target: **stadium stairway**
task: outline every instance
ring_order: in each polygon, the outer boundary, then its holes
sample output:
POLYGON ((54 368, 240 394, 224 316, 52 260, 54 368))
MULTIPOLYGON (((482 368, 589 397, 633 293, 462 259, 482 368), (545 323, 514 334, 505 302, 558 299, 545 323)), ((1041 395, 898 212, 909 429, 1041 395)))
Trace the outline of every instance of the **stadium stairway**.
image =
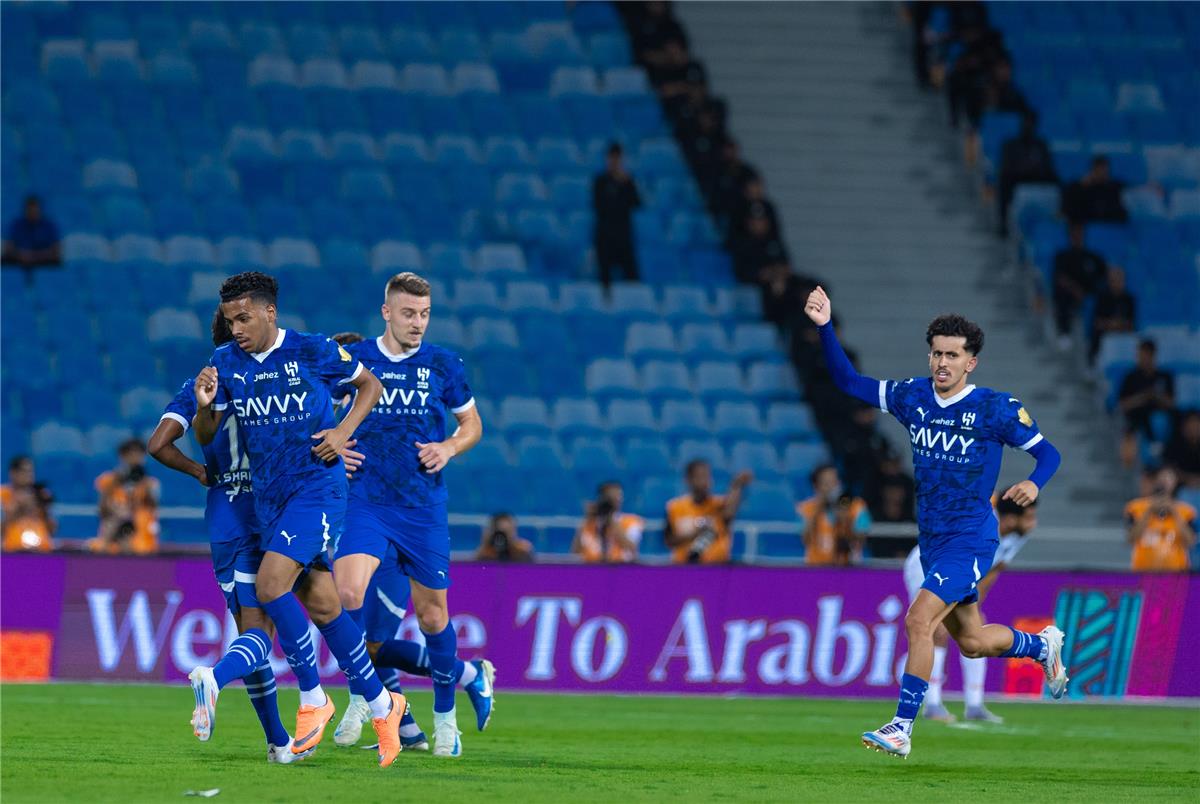
MULTIPOLYGON (((1115 522, 1132 489, 1115 456, 1116 431, 1081 378, 1055 352, 1028 311, 1025 286, 1012 269, 1008 250, 996 241, 960 162, 956 137, 946 125, 943 98, 919 93, 912 79, 907 36, 889 3, 681 3, 677 9, 690 35, 695 52, 708 66, 714 89, 728 98, 744 154, 762 170, 777 205, 796 269, 825 277, 848 344, 859 351, 862 371, 877 377, 921 376, 925 371, 922 325, 940 312, 958 311, 979 322, 988 336, 976 382, 1018 393, 1064 456, 1064 469, 1042 502, 1040 518, 1047 525, 1090 525, 1115 522)), ((1006 461, 1001 483, 1025 477, 1031 464, 1019 458, 1006 461)), ((884 430, 890 438, 907 443, 907 434, 889 417, 884 430)))

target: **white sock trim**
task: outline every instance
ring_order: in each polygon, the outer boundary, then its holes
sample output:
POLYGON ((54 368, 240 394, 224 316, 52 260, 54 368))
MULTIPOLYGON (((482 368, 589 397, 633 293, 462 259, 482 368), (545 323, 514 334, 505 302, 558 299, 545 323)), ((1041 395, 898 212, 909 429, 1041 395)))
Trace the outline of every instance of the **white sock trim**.
POLYGON ((464 688, 468 686, 476 680, 478 672, 474 664, 465 661, 462 675, 459 681, 459 685, 464 688))
POLYGON ((368 702, 371 712, 373 718, 383 718, 387 717, 390 711, 392 701, 391 696, 385 688, 376 698, 368 702))
POLYGON ((302 706, 310 706, 317 707, 322 706, 327 702, 327 697, 321 686, 319 685, 310 690, 300 690, 300 702, 302 706))

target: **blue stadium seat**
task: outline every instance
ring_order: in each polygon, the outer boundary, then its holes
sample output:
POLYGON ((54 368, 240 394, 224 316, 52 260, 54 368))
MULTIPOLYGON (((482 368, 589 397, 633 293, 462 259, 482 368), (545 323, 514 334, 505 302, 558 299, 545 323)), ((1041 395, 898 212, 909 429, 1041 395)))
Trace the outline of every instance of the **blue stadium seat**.
POLYGON ((622 359, 601 358, 592 362, 586 369, 585 380, 588 394, 600 401, 617 398, 636 398, 642 396, 641 384, 636 370, 632 362, 622 359))
POLYGON ((643 391, 654 401, 691 398, 694 394, 687 368, 682 362, 674 361, 654 360, 645 364, 641 371, 643 391))
POLYGON ((594 399, 562 397, 554 401, 552 417, 555 431, 560 440, 566 441, 581 437, 597 437, 608 431, 601 415, 599 406, 594 399))
POLYGON ((665 323, 635 322, 626 330, 625 347, 625 354, 637 363, 644 363, 650 360, 674 360, 680 357, 673 328, 665 323))
POLYGON ((713 317, 707 293, 702 287, 692 286, 666 286, 663 291, 662 314, 674 323, 697 322, 703 322, 710 321, 713 317))
POLYGON ((557 442, 551 438, 534 436, 528 436, 519 442, 516 451, 520 468, 526 471, 540 471, 550 473, 558 473, 567 463, 557 442))
POLYGON ((320 255, 315 245, 310 241, 298 238, 279 237, 271 241, 268 247, 268 259, 273 268, 305 267, 310 268, 317 268, 320 264, 320 255))
POLYGON ((796 520, 795 502, 791 488, 785 482, 757 480, 749 486, 746 499, 739 512, 742 519, 752 519, 790 522, 796 520))
POLYGON ((771 438, 784 442, 799 440, 820 440, 820 435, 811 411, 807 406, 794 402, 777 402, 770 404, 767 411, 766 430, 771 438))
POLYGON ((485 243, 476 250, 475 262, 476 268, 481 275, 496 277, 513 276, 520 276, 526 274, 527 268, 525 258, 519 246, 509 243, 485 243))
MULTIPOLYGON (((501 306, 499 293, 496 285, 492 281, 469 279, 457 281, 455 288, 454 302, 457 313, 460 317, 469 318, 484 316, 489 316, 497 314, 501 306)), ((513 334, 513 344, 515 349, 516 331, 511 322, 506 321, 513 334)), ((482 341, 473 341, 479 345, 482 341)))
POLYGON ((785 472, 794 482, 799 481, 806 483, 813 470, 820 465, 831 462, 828 449, 824 443, 792 443, 785 447, 783 458, 783 468, 785 472))
POLYGON ((763 441, 766 435, 759 410, 753 403, 738 401, 721 401, 716 404, 713 416, 713 429, 718 438, 724 441, 763 441))
POLYGON ((746 323, 736 325, 733 333, 732 344, 732 351, 740 362, 746 363, 778 357, 781 353, 778 335, 775 329, 768 324, 762 323, 746 323))
POLYGON ((774 446, 768 442, 760 441, 741 441, 734 443, 730 453, 730 468, 733 472, 747 469, 753 472, 757 481, 768 482, 782 478, 782 465, 774 446))
POLYGON ((725 362, 707 361, 699 364, 696 368, 696 393, 703 399, 709 402, 741 398, 744 394, 745 381, 739 368, 735 363, 725 362))
POLYGON ((705 324, 687 324, 680 330, 679 347, 681 354, 686 358, 693 360, 708 358, 716 360, 732 359, 733 355, 729 339, 725 331, 719 324, 709 323, 705 324))
POLYGON ((695 460, 704 460, 708 462, 715 472, 727 472, 729 468, 728 457, 720 443, 713 439, 686 439, 680 443, 676 451, 676 464, 679 469, 683 469, 688 462, 695 460))
POLYGON ((504 399, 500 407, 500 426, 509 440, 517 439, 527 435, 550 436, 551 432, 551 420, 548 408, 542 399, 511 396, 504 399))
POLYGON ((608 429, 613 436, 623 439, 650 437, 658 435, 659 428, 649 401, 645 399, 614 399, 608 404, 607 413, 608 429))
MULTIPOLYGON (((468 336, 473 346, 473 354, 477 356, 483 354, 500 352, 514 355, 519 348, 519 339, 515 328, 512 323, 506 319, 496 318, 478 318, 468 325, 468 336)), ((459 283, 460 288, 456 296, 458 303, 458 311, 461 316, 465 308, 461 299, 461 286, 466 283, 459 283)), ((493 311, 496 305, 489 305, 493 311)))
POLYGON ((595 488, 602 482, 618 479, 623 471, 616 449, 611 439, 605 438, 590 439, 581 437, 575 441, 571 451, 571 460, 574 476, 583 489, 595 488))
POLYGON ((713 432, 705 407, 696 399, 687 400, 668 400, 663 403, 660 418, 662 431, 668 438, 678 441, 683 439, 706 438, 713 432))
POLYGON ((799 390, 794 368, 788 363, 763 362, 751 365, 747 377, 746 392, 755 398, 766 401, 790 401, 798 398, 799 390))
POLYGON ((385 273, 392 274, 404 271, 411 271, 418 272, 423 270, 423 260, 420 249, 412 243, 387 240, 376 244, 371 251, 371 260, 372 270, 378 273, 385 273))

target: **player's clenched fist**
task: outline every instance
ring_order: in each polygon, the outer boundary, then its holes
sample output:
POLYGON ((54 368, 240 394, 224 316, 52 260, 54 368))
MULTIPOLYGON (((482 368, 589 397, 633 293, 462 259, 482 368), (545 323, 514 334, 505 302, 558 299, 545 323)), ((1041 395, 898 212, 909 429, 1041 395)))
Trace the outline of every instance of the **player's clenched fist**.
POLYGON ((805 305, 805 313, 817 326, 821 326, 829 322, 831 317, 831 303, 823 288, 818 285, 809 295, 805 305))
POLYGON ((1039 490, 1037 485, 1033 482, 1029 480, 1024 480, 1010 487, 1003 495, 1001 499, 1010 499, 1024 507, 1029 505, 1035 501, 1039 495, 1039 490))
POLYGON ((206 366, 196 377, 194 385, 196 400, 199 407, 209 407, 215 399, 217 388, 218 374, 216 368, 212 366, 206 366))

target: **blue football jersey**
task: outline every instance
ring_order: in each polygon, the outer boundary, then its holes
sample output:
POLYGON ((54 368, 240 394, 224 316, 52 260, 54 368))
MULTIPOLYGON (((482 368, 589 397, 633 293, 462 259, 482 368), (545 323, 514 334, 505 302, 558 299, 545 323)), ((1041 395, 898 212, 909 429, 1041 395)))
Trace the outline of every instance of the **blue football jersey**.
POLYGON ((918 525, 921 536, 935 547, 951 537, 979 534, 988 518, 995 517, 990 501, 999 473, 1004 445, 1027 451, 1043 439, 1035 422, 1018 399, 1002 392, 970 385, 952 398, 942 399, 936 395, 930 377, 880 382, 878 405, 908 428, 912 449, 918 525))
POLYGON ((314 433, 336 426, 329 387, 351 382, 363 368, 360 363, 332 340, 322 335, 280 330, 275 344, 262 354, 249 354, 232 342, 216 349, 210 362, 218 371, 218 390, 213 406, 216 411, 232 409, 249 459, 259 519, 268 526, 291 498, 307 487, 324 483, 345 484, 344 468, 340 458, 330 462, 320 461, 312 451, 314 433))
POLYGON ((468 410, 474 403, 463 362, 455 353, 432 344, 424 343, 414 352, 403 355, 393 355, 384 351, 379 337, 351 345, 348 350, 379 379, 383 387, 382 397, 354 434, 359 443, 355 449, 367 456, 350 483, 350 499, 406 507, 424 507, 446 501, 447 495, 441 472, 428 474, 419 463, 417 443, 440 442, 446 438, 447 425, 454 414, 468 410))
MULTIPOLYGON (((207 491, 206 512, 210 541, 217 543, 236 540, 247 531, 257 531, 249 460, 240 437, 236 418, 227 411, 222 414, 216 435, 211 443, 201 447, 205 465, 211 484, 207 491)), ((197 409, 193 379, 188 379, 165 409, 162 417, 176 420, 188 431, 197 409)))

